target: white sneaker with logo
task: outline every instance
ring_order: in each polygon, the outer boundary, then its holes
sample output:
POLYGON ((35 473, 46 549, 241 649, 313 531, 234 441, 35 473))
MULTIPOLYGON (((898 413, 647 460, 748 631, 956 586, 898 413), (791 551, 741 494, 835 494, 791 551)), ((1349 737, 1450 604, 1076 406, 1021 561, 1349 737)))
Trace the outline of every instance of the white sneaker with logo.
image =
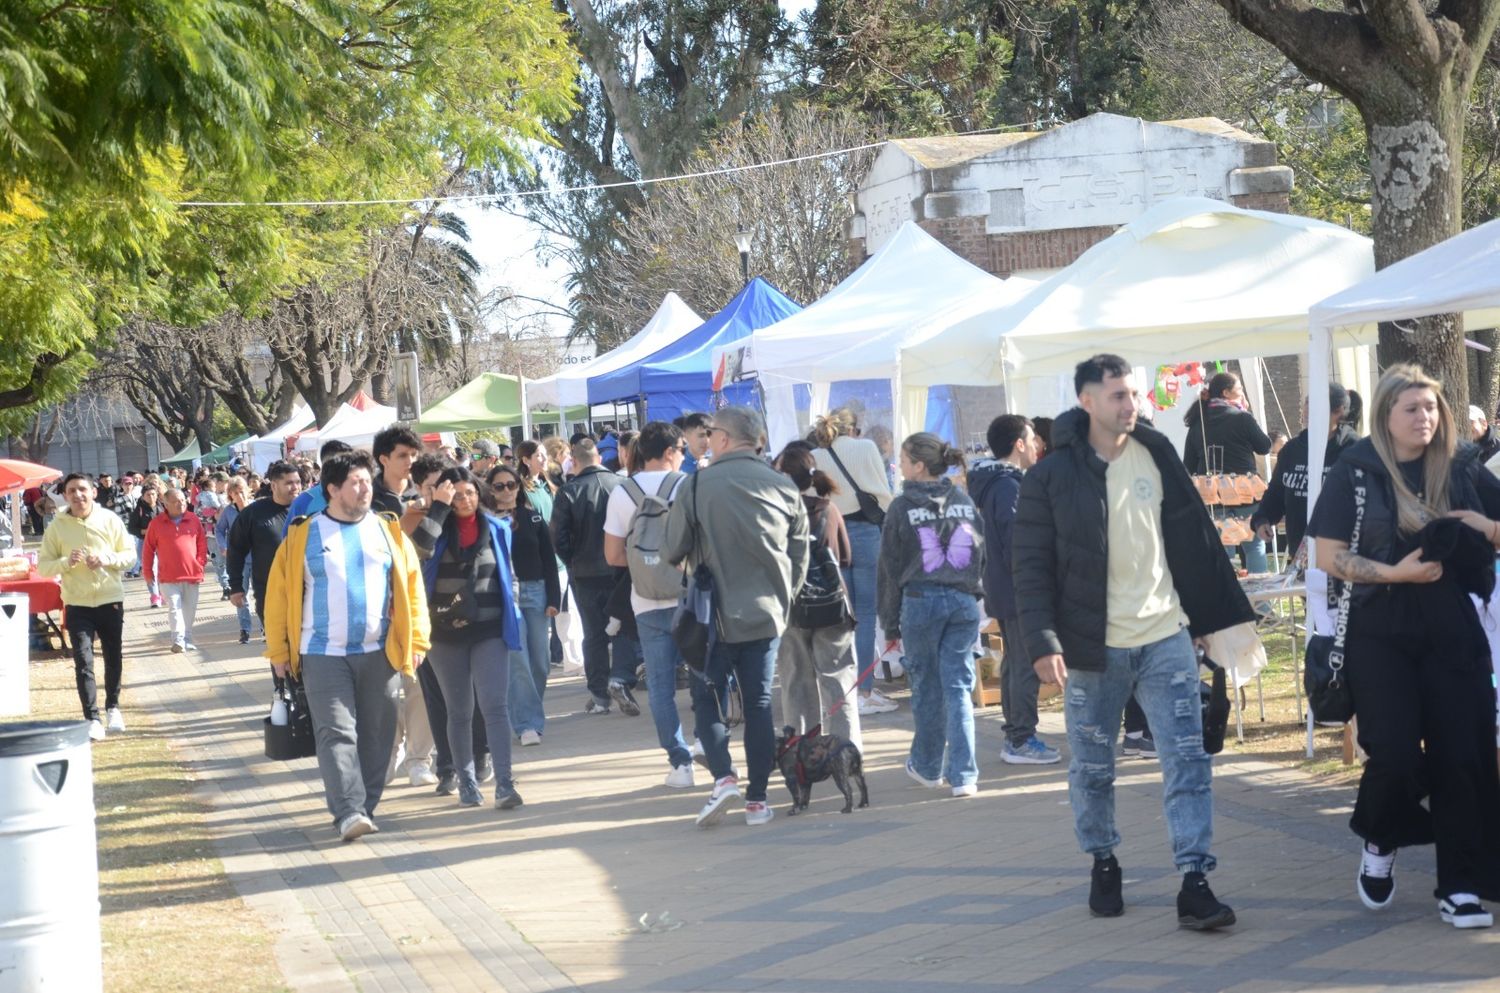
POLYGON ((705 828, 715 826, 723 819, 729 808, 740 803, 742 798, 738 788, 737 777, 727 776, 717 782, 707 802, 701 810, 696 820, 697 826, 705 828))

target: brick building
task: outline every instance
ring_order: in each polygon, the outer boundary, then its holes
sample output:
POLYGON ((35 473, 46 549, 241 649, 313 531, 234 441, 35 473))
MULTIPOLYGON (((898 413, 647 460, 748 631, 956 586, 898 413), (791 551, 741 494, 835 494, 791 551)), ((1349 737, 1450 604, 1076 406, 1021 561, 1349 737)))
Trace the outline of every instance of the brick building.
MULTIPOLYGON (((1040 279, 1072 263, 1078 256, 1161 200, 1181 196, 1200 196, 1223 200, 1242 208, 1288 212, 1293 181, 1291 168, 1278 164, 1275 145, 1214 118, 1153 122, 1110 114, 1098 114, 1044 131, 894 140, 881 149, 855 198, 855 215, 849 225, 851 258, 856 264, 881 247, 905 221, 912 220, 960 256, 1000 278, 1018 274, 1040 279)), ((1268 427, 1286 429, 1280 408, 1294 421, 1305 375, 1299 358, 1268 359, 1270 378, 1265 406, 1268 427)), ((969 404, 993 405, 972 394, 969 404)), ((980 410, 966 420, 981 424, 980 410)))

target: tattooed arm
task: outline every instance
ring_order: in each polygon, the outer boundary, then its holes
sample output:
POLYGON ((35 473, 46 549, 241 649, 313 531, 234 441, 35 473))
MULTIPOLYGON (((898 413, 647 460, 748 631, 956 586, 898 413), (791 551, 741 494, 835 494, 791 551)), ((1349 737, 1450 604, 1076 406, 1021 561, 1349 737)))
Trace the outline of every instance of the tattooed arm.
POLYGON ((1331 539, 1317 538, 1317 560, 1319 567, 1331 575, 1349 582, 1371 584, 1394 583, 1431 583, 1442 576, 1442 563, 1421 561, 1421 549, 1414 550, 1395 565, 1388 565, 1358 555, 1350 551, 1348 543, 1331 539))

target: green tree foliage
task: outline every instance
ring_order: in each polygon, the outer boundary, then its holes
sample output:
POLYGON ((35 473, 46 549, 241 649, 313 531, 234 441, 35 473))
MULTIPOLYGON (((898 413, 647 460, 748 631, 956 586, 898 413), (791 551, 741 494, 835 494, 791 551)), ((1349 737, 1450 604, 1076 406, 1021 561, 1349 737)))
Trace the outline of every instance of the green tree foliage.
POLYGON ((821 104, 861 112, 892 137, 985 129, 996 122, 997 102, 1014 49, 992 18, 991 5, 970 0, 943 0, 917 5, 905 0, 823 0, 805 17, 806 42, 799 54, 806 93, 821 104))
POLYGON ((0 307, 19 318, 0 330, 0 408, 14 416, 65 393, 87 367, 90 344, 104 340, 131 315, 188 328, 233 312, 256 316, 299 287, 357 280, 372 261, 371 244, 411 213, 402 203, 364 207, 178 209, 175 200, 397 199, 426 196, 469 168, 522 165, 526 148, 548 138, 543 119, 571 113, 575 64, 560 17, 545 0, 311 0, 294 5, 272 0, 126 0, 103 5, 23 0, 0 12, 0 263, 13 278, 0 292, 0 307))

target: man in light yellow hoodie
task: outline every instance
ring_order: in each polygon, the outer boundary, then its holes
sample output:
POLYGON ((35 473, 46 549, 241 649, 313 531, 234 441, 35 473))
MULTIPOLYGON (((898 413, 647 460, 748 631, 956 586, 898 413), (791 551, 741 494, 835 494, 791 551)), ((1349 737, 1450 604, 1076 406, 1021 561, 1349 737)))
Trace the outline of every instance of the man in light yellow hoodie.
POLYGON ((136 563, 134 544, 118 515, 95 504, 96 488, 91 477, 77 472, 66 476, 63 488, 68 510, 57 515, 44 534, 37 569, 43 575, 61 576, 61 591, 66 610, 66 628, 73 650, 78 691, 85 719, 90 721, 90 738, 101 741, 107 733, 98 709, 92 641, 97 635, 104 654, 106 715, 109 731, 122 731, 126 728, 118 705, 122 675, 123 597, 122 574, 136 563))

